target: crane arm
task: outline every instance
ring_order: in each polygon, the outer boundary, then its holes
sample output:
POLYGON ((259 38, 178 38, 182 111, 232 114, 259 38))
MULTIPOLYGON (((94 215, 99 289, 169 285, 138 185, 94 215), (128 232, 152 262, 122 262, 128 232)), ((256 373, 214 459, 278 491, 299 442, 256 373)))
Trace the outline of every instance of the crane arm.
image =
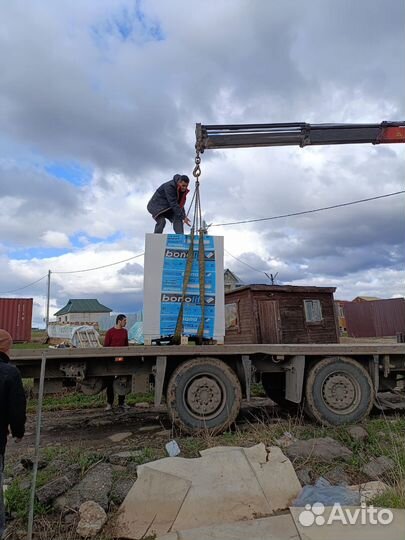
POLYGON ((208 125, 196 124, 196 150, 202 153, 206 149, 213 149, 247 147, 284 146, 295 145, 302 147, 309 145, 324 145, 370 143, 374 144, 387 143, 405 143, 405 122, 383 122, 379 124, 324 124, 292 123, 257 124, 225 125, 208 125))

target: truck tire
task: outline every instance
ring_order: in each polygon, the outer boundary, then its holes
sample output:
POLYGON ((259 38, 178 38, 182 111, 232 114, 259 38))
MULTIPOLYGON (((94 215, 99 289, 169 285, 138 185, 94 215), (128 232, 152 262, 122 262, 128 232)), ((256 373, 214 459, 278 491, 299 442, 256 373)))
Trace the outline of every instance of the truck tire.
POLYGON ((242 398, 241 385, 235 373, 229 366, 219 359, 204 357, 190 360, 179 365, 172 374, 167 387, 167 402, 169 415, 174 423, 182 430, 188 433, 194 433, 207 430, 213 434, 221 432, 228 428, 235 420, 239 412, 242 398))
POLYGON ((348 357, 332 357, 323 359, 312 366, 307 375, 305 386, 305 410, 309 416, 322 424, 332 426, 358 422, 368 415, 374 402, 374 389, 370 375, 363 366, 353 359, 348 357))
POLYGON ((285 379, 285 373, 277 372, 271 372, 267 373, 262 373, 262 384, 267 396, 278 405, 292 414, 297 414, 300 410, 300 403, 295 403, 290 401, 285 398, 285 388, 286 384, 285 379))

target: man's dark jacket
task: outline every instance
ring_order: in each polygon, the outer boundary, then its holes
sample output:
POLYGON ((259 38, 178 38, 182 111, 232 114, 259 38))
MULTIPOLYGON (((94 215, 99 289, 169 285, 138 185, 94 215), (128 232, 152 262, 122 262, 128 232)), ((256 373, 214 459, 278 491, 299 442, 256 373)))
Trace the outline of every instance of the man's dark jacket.
POLYGON ((150 200, 147 206, 147 210, 152 214, 152 217, 156 219, 159 215, 169 210, 173 210, 173 218, 179 218, 183 220, 186 216, 184 208, 185 199, 188 191, 181 194, 179 201, 178 182, 180 179, 180 175, 175 175, 173 179, 161 185, 156 191, 150 200))
POLYGON ((4 455, 9 428, 13 437, 19 438, 23 437, 24 433, 26 416, 26 400, 20 373, 16 367, 9 364, 9 357, 4 352, 0 352, 0 455, 4 455))

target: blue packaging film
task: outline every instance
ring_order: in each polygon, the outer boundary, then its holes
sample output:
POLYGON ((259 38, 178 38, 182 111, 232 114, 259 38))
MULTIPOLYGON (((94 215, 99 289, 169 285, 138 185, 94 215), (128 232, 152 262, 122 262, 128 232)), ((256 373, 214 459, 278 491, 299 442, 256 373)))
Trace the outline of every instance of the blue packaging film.
MULTIPOLYGON (((191 239, 189 235, 182 235, 168 234, 167 238, 164 257, 161 292, 160 323, 160 336, 169 336, 174 335, 182 299, 184 278, 191 239)), ((199 236, 194 236, 194 255, 192 268, 186 292, 183 311, 183 329, 182 334, 186 336, 195 336, 198 332, 202 315, 200 294, 199 249, 199 236)), ((204 337, 212 338, 214 334, 215 316, 216 272, 214 238, 210 236, 204 237, 205 283, 204 335, 204 337)))

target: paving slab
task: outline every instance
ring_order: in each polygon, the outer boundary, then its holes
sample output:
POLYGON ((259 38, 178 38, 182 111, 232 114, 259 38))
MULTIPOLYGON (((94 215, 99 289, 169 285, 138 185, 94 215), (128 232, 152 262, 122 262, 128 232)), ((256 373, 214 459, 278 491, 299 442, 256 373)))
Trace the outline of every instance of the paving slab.
POLYGON ((247 520, 270 516, 277 509, 286 509, 302 488, 291 463, 278 447, 273 447, 267 450, 263 443, 247 449, 239 447, 218 447, 203 451, 201 458, 191 459, 176 457, 169 457, 145 464, 138 467, 138 479, 126 497, 119 511, 118 524, 116 536, 134 539, 153 534, 160 534, 247 520))
POLYGON ((279 447, 273 446, 268 451, 267 462, 261 463, 252 461, 251 465, 255 472, 258 481, 273 512, 287 508, 298 495, 302 489, 300 482, 290 461, 283 453, 279 447))
POLYGON ((173 530, 179 530, 253 518, 259 515, 263 516, 271 514, 272 510, 267 500, 252 468, 243 451, 239 449, 228 448, 226 452, 213 452, 200 458, 191 460, 184 458, 168 458, 147 464, 157 470, 168 472, 180 477, 189 479, 192 484, 185 500, 173 525, 173 530))
MULTIPOLYGON (((302 540, 341 540, 345 538, 352 540, 404 540, 405 536, 405 510, 391 509, 393 517, 392 522, 388 524, 372 524, 368 521, 363 525, 360 518, 352 525, 338 521, 328 524, 332 511, 332 507, 326 507, 321 516, 325 519, 325 524, 321 525, 314 524, 305 527, 300 521, 300 516, 303 508, 290 508, 290 511, 301 539, 302 540)), ((352 514, 361 507, 349 507, 341 506, 343 512, 350 511, 352 514)), ((379 509, 384 511, 384 519, 387 515, 387 509, 379 509)))
POLYGON ((258 481, 262 488, 266 498, 271 506, 272 512, 287 508, 294 498, 296 498, 301 489, 301 485, 294 469, 289 459, 285 456, 280 448, 276 446, 266 447, 262 442, 252 447, 241 449, 246 456, 255 472, 258 481))
MULTIPOLYGON (((269 504, 272 513, 278 510, 287 508, 296 497, 301 490, 301 485, 294 469, 289 459, 285 456, 280 448, 276 446, 267 447, 262 443, 249 448, 237 447, 232 447, 232 450, 239 450, 244 453, 255 473, 257 479, 269 504)), ((209 449, 200 452, 201 455, 210 455, 219 453, 229 451, 229 447, 220 446, 209 449)))
POLYGON ((146 536, 161 535, 169 531, 176 517, 191 486, 191 482, 182 478, 144 466, 141 474, 130 490, 119 510, 115 528, 115 537, 138 540, 146 536))
POLYGON ((262 442, 256 445, 248 448, 236 446, 228 447, 230 446, 219 446, 206 449, 199 452, 201 456, 209 455, 215 453, 228 451, 233 450, 240 450, 244 452, 246 456, 249 460, 261 463, 265 463, 267 460, 267 453, 265 445, 262 442))
POLYGON ((180 531, 176 533, 171 533, 157 538, 157 540, 256 540, 300 540, 298 533, 293 520, 290 514, 275 516, 248 521, 232 523, 226 523, 219 525, 212 526, 180 531))

